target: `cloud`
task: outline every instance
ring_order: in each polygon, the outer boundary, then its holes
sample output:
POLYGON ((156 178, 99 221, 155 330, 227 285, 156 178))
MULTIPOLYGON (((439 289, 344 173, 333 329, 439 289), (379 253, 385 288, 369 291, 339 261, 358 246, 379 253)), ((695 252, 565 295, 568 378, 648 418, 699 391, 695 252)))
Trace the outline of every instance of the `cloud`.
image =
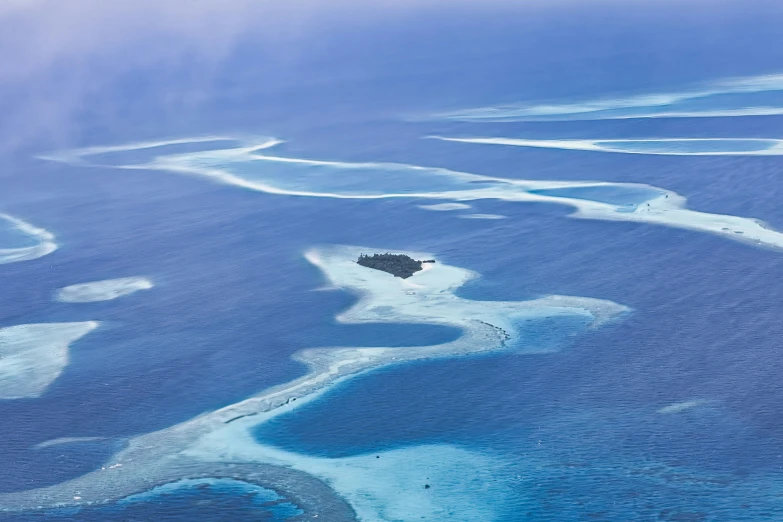
POLYGON ((199 70, 190 78, 196 85, 210 77, 213 70, 232 50, 238 40, 250 26, 247 22, 251 2, 233 1, 229 10, 214 1, 172 2, 157 2, 146 0, 111 2, 96 0, 78 0, 71 2, 39 0, 11 0, 0 7, 0 45, 4 58, 0 63, 0 80, 6 117, 0 130, 6 148, 20 144, 43 133, 54 139, 66 138, 73 129, 71 125, 89 101, 113 87, 118 78, 153 68, 157 70, 177 69, 187 62, 199 70))

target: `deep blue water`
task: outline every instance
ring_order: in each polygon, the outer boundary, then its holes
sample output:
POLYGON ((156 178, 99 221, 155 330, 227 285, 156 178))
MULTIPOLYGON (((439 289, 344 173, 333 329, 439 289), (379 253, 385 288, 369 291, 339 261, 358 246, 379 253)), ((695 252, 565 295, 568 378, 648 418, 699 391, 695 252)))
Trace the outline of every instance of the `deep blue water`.
MULTIPOLYGON (((344 292, 316 292, 322 276, 300 256, 311 245, 337 243, 434 252, 444 261, 483 274, 458 292, 462 297, 483 300, 519 300, 545 294, 579 295, 614 300, 636 310, 621 322, 574 337, 545 327, 531 342, 548 342, 553 353, 533 355, 510 354, 411 364, 365 375, 257 431, 258 439, 292 450, 325 457, 341 457, 427 443, 450 443, 502 456, 520 478, 509 520, 709 520, 775 520, 783 451, 781 320, 783 255, 704 234, 641 224, 566 219, 570 209, 554 205, 475 201, 472 212, 505 214, 506 220, 462 220, 451 212, 427 212, 408 200, 359 201, 272 196, 169 173, 62 166, 30 158, 56 147, 48 142, 2 160, 0 207, 56 234, 61 249, 47 257, 0 267, 0 325, 53 321, 102 320, 105 325, 72 346, 70 366, 40 399, 0 401, 0 491, 14 491, 54 484, 100 467, 131 436, 170 426, 300 375, 305 370, 289 358, 299 349, 315 346, 416 346, 456 339, 457 330, 425 325, 337 325, 332 318, 355 301, 344 292), (52 303, 54 289, 79 282, 135 275, 149 275, 157 285, 153 290, 103 304, 52 303), (75 436, 105 437, 100 441, 33 449, 40 441, 75 436), (676 413, 657 413, 668 404, 703 399, 705 405, 676 413)), ((730 75, 783 71, 777 47, 781 9, 770 3, 751 9, 732 7, 674 15, 666 7, 616 15, 608 8, 541 11, 537 18, 454 12, 368 24, 348 35, 324 29, 318 51, 306 52, 286 76, 286 64, 269 59, 248 67, 257 49, 252 39, 242 43, 213 78, 216 94, 196 110, 165 116, 158 110, 164 96, 154 67, 106 86, 82 112, 71 145, 91 145, 161 137, 228 133, 278 136, 289 141, 274 154, 326 160, 409 163, 513 178, 638 182, 673 190, 687 197, 692 209, 754 217, 783 228, 781 159, 774 157, 672 157, 471 145, 419 139, 429 134, 503 135, 544 139, 642 139, 646 137, 777 137, 783 117, 514 123, 406 122, 400 117, 445 109, 535 99, 574 100, 669 87, 730 75), (127 100, 111 119, 100 108, 111 99, 127 100)), ((263 519, 267 512, 239 486, 181 491, 163 499, 75 512, 35 513, 36 519, 115 520, 263 519)))

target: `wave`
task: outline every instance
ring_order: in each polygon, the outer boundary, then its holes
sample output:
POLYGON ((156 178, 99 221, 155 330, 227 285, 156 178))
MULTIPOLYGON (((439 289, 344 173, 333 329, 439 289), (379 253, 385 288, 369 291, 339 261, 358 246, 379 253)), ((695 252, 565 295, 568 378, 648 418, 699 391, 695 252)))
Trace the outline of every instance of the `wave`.
MULTIPOLYGON (((487 176, 433 167, 393 163, 353 162, 328 161, 267 155, 261 153, 283 142, 274 138, 267 138, 256 144, 249 143, 242 147, 160 156, 149 162, 117 166, 118 169, 152 169, 202 177, 217 182, 271 194, 305 197, 320 197, 342 199, 373 199, 396 198, 428 199, 461 204, 478 199, 493 199, 516 203, 533 202, 566 205, 576 210, 570 217, 585 219, 640 222, 714 234, 729 239, 767 248, 783 249, 783 234, 754 218, 700 212, 686 208, 686 198, 672 191, 644 184, 603 182, 527 180, 487 176)), ((138 144, 80 149, 60 155, 58 161, 69 161, 75 157, 80 165, 99 150, 133 150, 138 144)))
POLYGON ((452 142, 500 145, 568 150, 608 152, 633 154, 690 156, 764 156, 783 155, 783 139, 734 138, 661 138, 639 139, 610 139, 588 140, 583 139, 565 140, 537 140, 501 137, 486 137, 460 138, 436 136, 430 136, 429 138, 452 142))
POLYGON ((75 479, 37 490, 0 494, 0 506, 6 510, 40 509, 50 506, 75 506, 121 498, 179 478, 199 476, 251 476, 256 484, 288 484, 281 490, 308 485, 310 504, 295 501, 310 516, 320 513, 326 520, 343 520, 349 517, 327 516, 322 510, 332 502, 317 495, 317 486, 304 480, 292 480, 290 470, 307 473, 329 483, 366 520, 397 520, 411 509, 430 520, 443 519, 442 513, 457 508, 469 520, 485 519, 489 506, 501 506, 493 496, 492 502, 480 502, 486 495, 497 495, 505 487, 501 479, 489 479, 486 470, 497 469, 490 456, 449 446, 421 446, 341 459, 318 458, 283 451, 257 442, 253 434, 259 425, 322 397, 329 389, 357 375, 386 366, 427 359, 446 358, 503 352, 534 354, 553 352, 553 346, 536 344, 528 331, 535 323, 557 316, 583 320, 583 330, 598 328, 629 313, 630 309, 612 301, 583 297, 551 295, 521 302, 475 301, 458 297, 455 291, 478 274, 439 262, 432 254, 408 252, 411 257, 435 259, 431 267, 404 280, 386 273, 360 266, 355 261, 359 254, 375 249, 355 246, 334 246, 311 249, 304 257, 320 269, 329 284, 361 296, 351 308, 336 317, 340 323, 415 323, 445 325, 462 329, 461 338, 444 344, 416 347, 353 347, 309 348, 294 356, 309 369, 305 375, 240 402, 159 431, 130 439, 126 448, 111 458, 111 464, 75 479), (415 504, 400 503, 400 490, 415 504), (487 488, 476 488, 475 483, 483 483, 487 488), (426 480, 433 480, 430 492, 426 480))
POLYGON ((0 213, 0 264, 24 261, 36 259, 55 251, 58 247, 55 241, 54 235, 44 229, 36 227, 20 219, 8 214, 0 213))
POLYGON ((783 115, 783 73, 715 80, 693 88, 659 93, 640 94, 613 98, 599 98, 571 103, 536 104, 520 103, 464 109, 432 115, 425 119, 452 120, 473 122, 554 121, 649 118, 721 117, 773 115, 783 115))

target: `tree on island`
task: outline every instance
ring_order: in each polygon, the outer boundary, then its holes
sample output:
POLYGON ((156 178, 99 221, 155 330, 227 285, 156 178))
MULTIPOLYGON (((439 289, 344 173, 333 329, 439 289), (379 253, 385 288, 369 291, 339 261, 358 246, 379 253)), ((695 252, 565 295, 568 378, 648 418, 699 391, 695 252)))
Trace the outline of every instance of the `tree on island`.
POLYGON ((357 263, 362 266, 386 272, 401 278, 408 278, 416 272, 422 270, 422 263, 434 263, 434 260, 416 260, 404 254, 392 254, 387 252, 383 254, 374 254, 372 255, 360 254, 357 263))

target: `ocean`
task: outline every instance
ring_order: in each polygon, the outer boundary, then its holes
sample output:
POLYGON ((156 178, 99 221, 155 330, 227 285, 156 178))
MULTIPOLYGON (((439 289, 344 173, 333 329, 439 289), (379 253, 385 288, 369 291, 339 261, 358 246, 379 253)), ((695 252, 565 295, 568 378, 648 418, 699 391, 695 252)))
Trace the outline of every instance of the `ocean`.
MULTIPOLYGON (((361 245, 381 251, 429 252, 442 263, 480 274, 455 292, 470 301, 515 302, 551 295, 590 297, 629 307, 630 312, 598 327, 570 317, 542 317, 504 351, 396 363, 342 380, 308 402, 251 427, 252 439, 277 460, 321 479, 352 506, 360 520, 613 521, 644 520, 740 521, 783 520, 778 501, 783 480, 783 417, 779 414, 783 291, 783 257, 772 236, 753 236, 756 220, 773 230, 783 228, 781 158, 776 151, 783 87, 764 76, 783 72, 776 44, 783 10, 769 2, 743 8, 731 3, 706 10, 694 4, 627 7, 430 7, 348 20, 342 30, 317 24, 318 45, 285 59, 260 46, 251 36, 244 37, 210 78, 212 94, 196 105, 160 112, 165 96, 196 88, 170 70, 171 86, 158 82, 161 64, 113 78, 77 115, 78 131, 66 146, 48 141, 5 155, 0 173, 0 211, 53 234, 59 249, 38 258, 0 264, 0 328, 26 324, 100 321, 100 327, 71 343, 62 372, 38 396, 0 398, 0 493, 58 486, 111 465, 135 437, 186 422, 303 376, 309 369, 293 355, 312 347, 393 347, 408 350, 455 341, 464 333, 455 325, 393 322, 343 323, 334 318, 360 301, 357 292, 335 289, 303 254, 318 245, 361 245), (148 277, 155 287, 115 299, 86 303, 57 302, 54 292, 67 285, 135 276, 148 277), (686 197, 688 210, 745 218, 718 227, 691 212, 670 221, 624 219, 664 193, 686 197), (226 136, 236 141, 108 151, 74 161, 41 159, 55 151, 201 136, 226 136), (123 168, 177 155, 275 189, 242 186, 201 173, 174 172, 159 165, 123 168), (201 152, 259 143, 270 137, 286 140, 257 153, 305 163, 219 158, 201 152), (547 142, 545 148, 422 139, 426 137, 500 137, 547 142), (620 152, 563 148, 563 140, 618 141, 620 152), (727 139, 719 148, 679 141, 670 147, 660 139, 727 139), (100 109, 114 99, 130 100, 109 117, 100 109), (425 206, 457 201, 470 208, 436 211, 425 206), (686 92, 666 105, 650 96, 686 92), (453 171, 506 181, 459 178, 453 171), (688 112, 680 116, 660 113, 662 106, 688 112), (745 149, 745 139, 773 140, 745 149), (756 106, 769 113, 735 115, 756 106), (710 155, 739 149, 750 155, 710 155)), ((285 492, 238 480, 196 478, 89 505, 50 506, 0 513, 1 520, 297 520, 310 512, 285 492)), ((36 238, 13 227, 0 231, 0 250, 30 247, 36 238)))

